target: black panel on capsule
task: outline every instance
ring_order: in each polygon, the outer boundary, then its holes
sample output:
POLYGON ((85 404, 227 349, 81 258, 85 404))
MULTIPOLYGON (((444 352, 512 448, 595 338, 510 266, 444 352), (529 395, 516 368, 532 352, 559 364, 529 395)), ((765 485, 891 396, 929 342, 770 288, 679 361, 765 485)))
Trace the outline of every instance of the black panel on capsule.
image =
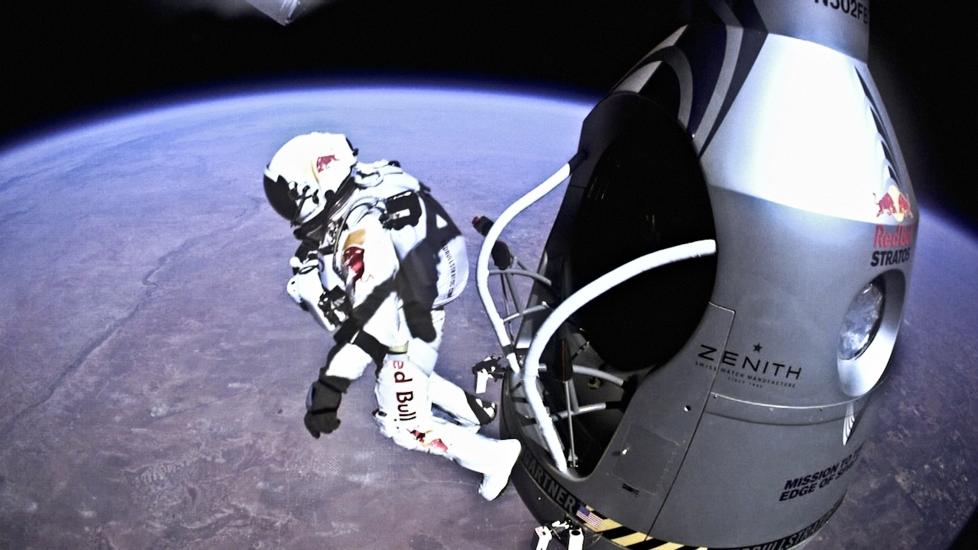
MULTIPOLYGON (((647 98, 632 93, 618 93, 607 98, 587 117, 580 144, 592 160, 574 175, 574 183, 585 187, 573 225, 571 246, 564 265, 572 288, 564 290, 565 295, 624 263, 654 251, 702 239, 715 239, 712 210, 700 165, 688 134, 671 115, 647 98)), ((714 256, 660 268, 637 277, 613 289, 580 310, 574 320, 604 360, 616 369, 635 370, 664 362, 677 352, 696 328, 712 292, 716 267, 714 256)))

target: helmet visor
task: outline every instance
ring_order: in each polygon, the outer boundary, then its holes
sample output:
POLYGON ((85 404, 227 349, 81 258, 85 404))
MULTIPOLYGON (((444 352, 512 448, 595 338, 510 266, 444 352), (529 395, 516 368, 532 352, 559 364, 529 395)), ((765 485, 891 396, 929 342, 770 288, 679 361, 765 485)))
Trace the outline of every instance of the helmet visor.
POLYGON ((290 191, 288 183, 283 176, 279 176, 276 180, 272 180, 268 175, 264 175, 263 182, 266 196, 270 204, 279 215, 291 222, 295 220, 298 214, 298 207, 290 191))

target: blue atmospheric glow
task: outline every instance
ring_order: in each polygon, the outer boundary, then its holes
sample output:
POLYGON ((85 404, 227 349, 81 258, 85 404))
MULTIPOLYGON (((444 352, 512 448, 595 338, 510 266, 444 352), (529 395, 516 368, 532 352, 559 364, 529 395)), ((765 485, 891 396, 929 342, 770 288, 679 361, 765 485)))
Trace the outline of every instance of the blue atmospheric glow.
POLYGON ((591 107, 599 100, 600 96, 572 89, 523 83, 485 82, 464 79, 420 81, 416 78, 374 78, 352 77, 348 78, 277 80, 260 83, 229 85, 212 88, 170 92, 94 108, 67 116, 60 121, 50 122, 23 130, 17 135, 0 136, 0 146, 5 149, 18 148, 33 142, 71 132, 90 129, 95 126, 131 118, 151 116, 195 106, 219 107, 223 104, 272 99, 300 99, 325 93, 375 95, 379 94, 416 95, 429 99, 453 96, 460 100, 464 98, 483 98, 489 101, 510 100, 551 103, 558 109, 562 106, 591 107))

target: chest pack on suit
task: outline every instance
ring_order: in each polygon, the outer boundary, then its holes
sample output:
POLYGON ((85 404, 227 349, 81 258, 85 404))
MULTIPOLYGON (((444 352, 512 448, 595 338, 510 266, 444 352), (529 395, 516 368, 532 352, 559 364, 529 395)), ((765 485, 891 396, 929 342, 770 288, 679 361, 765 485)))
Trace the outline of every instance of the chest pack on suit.
MULTIPOLYGON (((464 290, 468 275, 468 264, 462 234, 442 206, 430 194, 429 189, 416 179, 403 171, 394 160, 357 164, 355 181, 358 189, 344 210, 337 240, 342 243, 344 228, 353 226, 367 216, 376 216, 390 239, 399 263, 393 281, 365 300, 354 310, 353 318, 361 327, 372 316, 391 289, 401 300, 404 315, 412 336, 431 342, 435 335, 430 312, 452 301, 464 290)), ((334 272, 343 272, 338 265, 339 253, 334 258, 334 272)))

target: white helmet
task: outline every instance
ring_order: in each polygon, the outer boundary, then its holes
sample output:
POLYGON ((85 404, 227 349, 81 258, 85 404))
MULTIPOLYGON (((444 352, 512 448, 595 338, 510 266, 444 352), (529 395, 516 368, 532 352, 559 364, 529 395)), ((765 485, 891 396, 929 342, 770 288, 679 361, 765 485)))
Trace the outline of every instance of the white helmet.
POLYGON ((357 153, 344 134, 314 132, 293 137, 275 153, 264 172, 264 187, 267 198, 276 212, 291 222, 293 226, 299 226, 313 219, 337 200, 341 185, 350 178, 357 161, 357 153))

